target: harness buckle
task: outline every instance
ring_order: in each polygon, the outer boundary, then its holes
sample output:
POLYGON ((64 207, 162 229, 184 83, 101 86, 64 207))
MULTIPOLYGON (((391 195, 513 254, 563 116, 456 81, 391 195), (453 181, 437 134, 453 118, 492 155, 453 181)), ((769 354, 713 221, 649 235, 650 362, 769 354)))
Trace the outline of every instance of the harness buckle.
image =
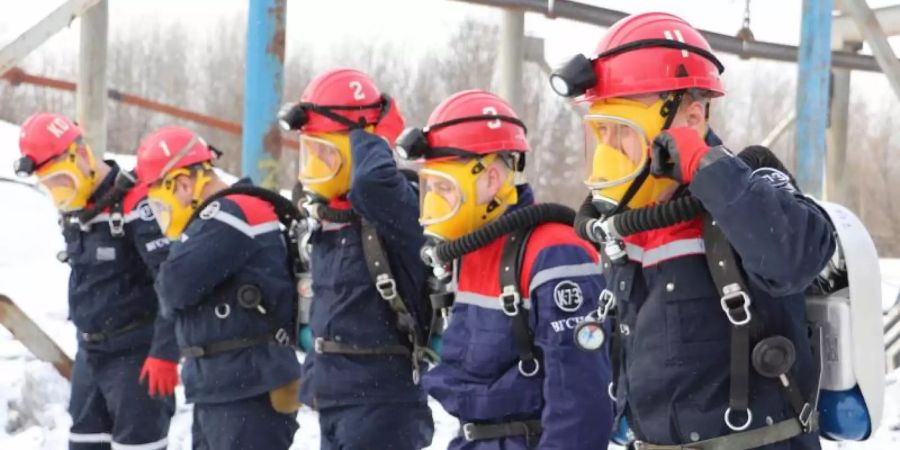
POLYGON ((290 336, 287 331, 283 328, 278 328, 274 335, 274 338, 277 343, 282 346, 288 346, 291 342, 290 336))
POLYGON ((535 376, 540 370, 540 364, 536 357, 531 360, 534 367, 530 370, 526 370, 524 365, 525 361, 521 360, 518 363, 518 369, 521 375, 529 378, 535 376))
POLYGON ((119 237, 124 236, 124 227, 125 221, 124 217, 121 212, 114 212, 110 214, 108 221, 109 226, 111 235, 115 237, 119 237))
POLYGON ((378 274, 375 286, 380 295, 384 300, 389 301, 398 297, 395 280, 387 274, 378 274))
POLYGON ((322 354, 325 340, 321 337, 317 337, 314 341, 314 349, 315 353, 320 354, 322 354))
POLYGON ((475 441, 473 435, 475 424, 473 423, 465 423, 462 427, 462 431, 464 439, 469 442, 475 441))
POLYGON ((519 315, 519 306, 521 303, 521 297, 515 286, 511 285, 503 286, 502 292, 499 297, 501 301, 502 312, 509 317, 513 317, 519 315))
POLYGON ((611 291, 605 288, 601 293, 598 299, 598 303, 599 305, 596 311, 596 316, 599 322, 603 322, 606 318, 611 310, 615 307, 616 301, 615 294, 611 291))
POLYGON ((751 300, 747 293, 741 289, 737 283, 733 283, 723 287, 723 295, 720 301, 722 309, 733 326, 741 326, 746 325, 750 322, 751 318, 750 306, 751 300))
POLYGON ((731 420, 731 416, 732 410, 729 406, 724 413, 724 420, 726 425, 733 431, 738 432, 746 430, 751 425, 753 416, 751 411, 749 407, 745 410, 747 417, 745 423, 738 425, 733 424, 731 420))
POLYGON ((798 417, 798 421, 799 421, 804 432, 810 432, 811 430, 812 418, 815 410, 809 402, 805 402, 802 409, 798 417))

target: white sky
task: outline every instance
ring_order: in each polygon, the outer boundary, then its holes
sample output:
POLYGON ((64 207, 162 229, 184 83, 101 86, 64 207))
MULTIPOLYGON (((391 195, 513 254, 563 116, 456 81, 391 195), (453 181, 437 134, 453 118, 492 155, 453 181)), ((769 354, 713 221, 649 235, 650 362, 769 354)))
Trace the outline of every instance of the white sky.
MULTIPOLYGON (((500 10, 448 0, 288 0, 288 47, 299 45, 324 53, 344 42, 371 41, 390 42, 409 54, 440 51, 446 38, 463 18, 474 17, 499 24, 500 10)), ((245 17, 249 0, 110 0, 111 33, 127 33, 129 28, 153 15, 162 20, 177 20, 196 32, 198 37, 208 39, 216 33, 216 25, 222 19, 236 16, 245 17)), ((631 13, 658 10, 675 13, 697 27, 731 35, 740 29, 745 0, 580 0, 587 3, 631 13)), ((591 53, 604 32, 597 27, 559 19, 553 20, 529 13, 526 17, 526 33, 545 38, 545 55, 552 66, 578 52, 591 53)), ((802 0, 751 0, 751 25, 757 40, 798 45, 802 0)), ((63 0, 0 0, 3 12, 0 16, 0 45, 4 45, 60 4, 63 0)), ((78 20, 71 27, 58 33, 40 51, 77 51, 79 35, 78 20)), ((854 87, 869 91, 887 88, 886 80, 881 75, 863 75, 861 83, 854 81, 854 87)), ((868 0, 869 6, 876 7, 898 4, 900 0, 868 0)), ((894 50, 900 55, 900 38, 893 38, 894 50)), ((37 55, 26 60, 32 62, 37 55)))

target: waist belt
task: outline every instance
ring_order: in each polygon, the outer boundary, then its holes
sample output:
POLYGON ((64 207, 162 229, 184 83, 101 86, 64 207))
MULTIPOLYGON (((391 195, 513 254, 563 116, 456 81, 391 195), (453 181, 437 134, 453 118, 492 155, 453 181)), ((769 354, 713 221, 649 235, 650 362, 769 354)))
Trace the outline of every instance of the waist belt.
POLYGON ((132 322, 117 330, 93 333, 85 332, 79 332, 80 339, 87 343, 102 343, 112 338, 126 333, 143 327, 152 323, 155 321, 155 317, 149 316, 132 322))
POLYGON ((803 431, 800 423, 795 417, 771 425, 747 431, 734 433, 710 439, 687 444, 673 445, 659 445, 638 441, 634 443, 635 450, 745 450, 768 445, 787 440, 800 435, 803 431))
POLYGON ((407 346, 400 344, 388 345, 372 347, 363 347, 355 345, 326 340, 323 338, 316 338, 314 342, 314 348, 316 353, 323 354, 337 354, 360 355, 395 355, 410 356, 410 350, 407 346))
POLYGON ((191 357, 196 358, 209 357, 214 355, 243 349, 270 343, 286 346, 290 345, 290 339, 287 333, 283 328, 279 328, 276 332, 247 338, 239 338, 219 341, 203 345, 195 346, 191 346, 180 348, 180 352, 183 357, 191 357))
POLYGON ((461 434, 465 440, 470 442, 474 441, 489 440, 520 436, 525 436, 527 445, 530 449, 536 447, 543 431, 543 428, 540 420, 536 419, 535 420, 504 422, 506 423, 490 424, 461 423, 461 434))

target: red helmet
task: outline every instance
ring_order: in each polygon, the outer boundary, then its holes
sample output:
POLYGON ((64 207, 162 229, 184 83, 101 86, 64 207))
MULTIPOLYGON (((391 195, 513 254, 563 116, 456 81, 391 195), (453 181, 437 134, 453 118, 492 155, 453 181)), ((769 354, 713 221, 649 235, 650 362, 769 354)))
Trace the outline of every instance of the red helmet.
POLYGON ((137 159, 136 170, 139 182, 144 185, 148 185, 160 180, 168 173, 175 169, 182 168, 205 162, 213 162, 217 156, 214 152, 202 138, 190 130, 182 127, 171 126, 159 129, 149 134, 143 139, 137 152, 137 159))
POLYGON ((327 132, 338 132, 375 124, 375 133, 384 137, 392 143, 403 128, 405 122, 394 100, 379 91, 372 80, 365 74, 357 70, 346 68, 338 68, 323 73, 313 79, 303 92, 299 103, 293 105, 279 113, 281 127, 286 130, 299 130, 306 133, 327 132))
POLYGON ((30 160, 31 171, 37 168, 52 159, 64 153, 72 143, 82 136, 82 131, 76 123, 64 115, 46 112, 31 115, 21 126, 19 144, 23 159, 30 160))
POLYGON ((456 93, 439 104, 430 116, 424 129, 408 129, 398 141, 397 145, 399 153, 406 158, 454 156, 462 156, 466 154, 479 155, 501 152, 527 152, 530 148, 526 137, 527 129, 510 106, 501 98, 489 92, 478 90, 469 90, 456 93))
POLYGON ((551 84, 556 92, 567 97, 574 97, 583 94, 583 100, 591 102, 607 98, 690 89, 703 89, 718 97, 725 93, 720 77, 725 68, 712 52, 707 40, 683 19, 667 13, 653 12, 626 17, 613 25, 600 43, 593 58, 588 59, 581 55, 577 56, 551 76, 551 84))

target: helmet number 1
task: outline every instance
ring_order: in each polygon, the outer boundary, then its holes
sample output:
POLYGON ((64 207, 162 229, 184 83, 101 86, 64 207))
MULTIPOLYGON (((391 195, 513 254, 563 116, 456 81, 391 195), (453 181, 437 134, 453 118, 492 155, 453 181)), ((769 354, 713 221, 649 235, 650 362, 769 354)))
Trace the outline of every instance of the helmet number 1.
POLYGON ((349 86, 353 91, 353 96, 354 100, 363 100, 366 98, 362 85, 359 81, 350 81, 349 86))
POLYGON ((160 141, 159 145, 163 152, 167 157, 171 157, 171 152, 167 145, 168 144, 164 141, 160 141))
MULTIPOLYGON (((483 108, 483 114, 486 115, 494 115, 494 116, 498 115, 496 109, 492 106, 488 106, 483 108)), ((488 122, 487 123, 488 128, 493 129, 497 129, 501 127, 501 123, 500 119, 496 119, 488 122)))

